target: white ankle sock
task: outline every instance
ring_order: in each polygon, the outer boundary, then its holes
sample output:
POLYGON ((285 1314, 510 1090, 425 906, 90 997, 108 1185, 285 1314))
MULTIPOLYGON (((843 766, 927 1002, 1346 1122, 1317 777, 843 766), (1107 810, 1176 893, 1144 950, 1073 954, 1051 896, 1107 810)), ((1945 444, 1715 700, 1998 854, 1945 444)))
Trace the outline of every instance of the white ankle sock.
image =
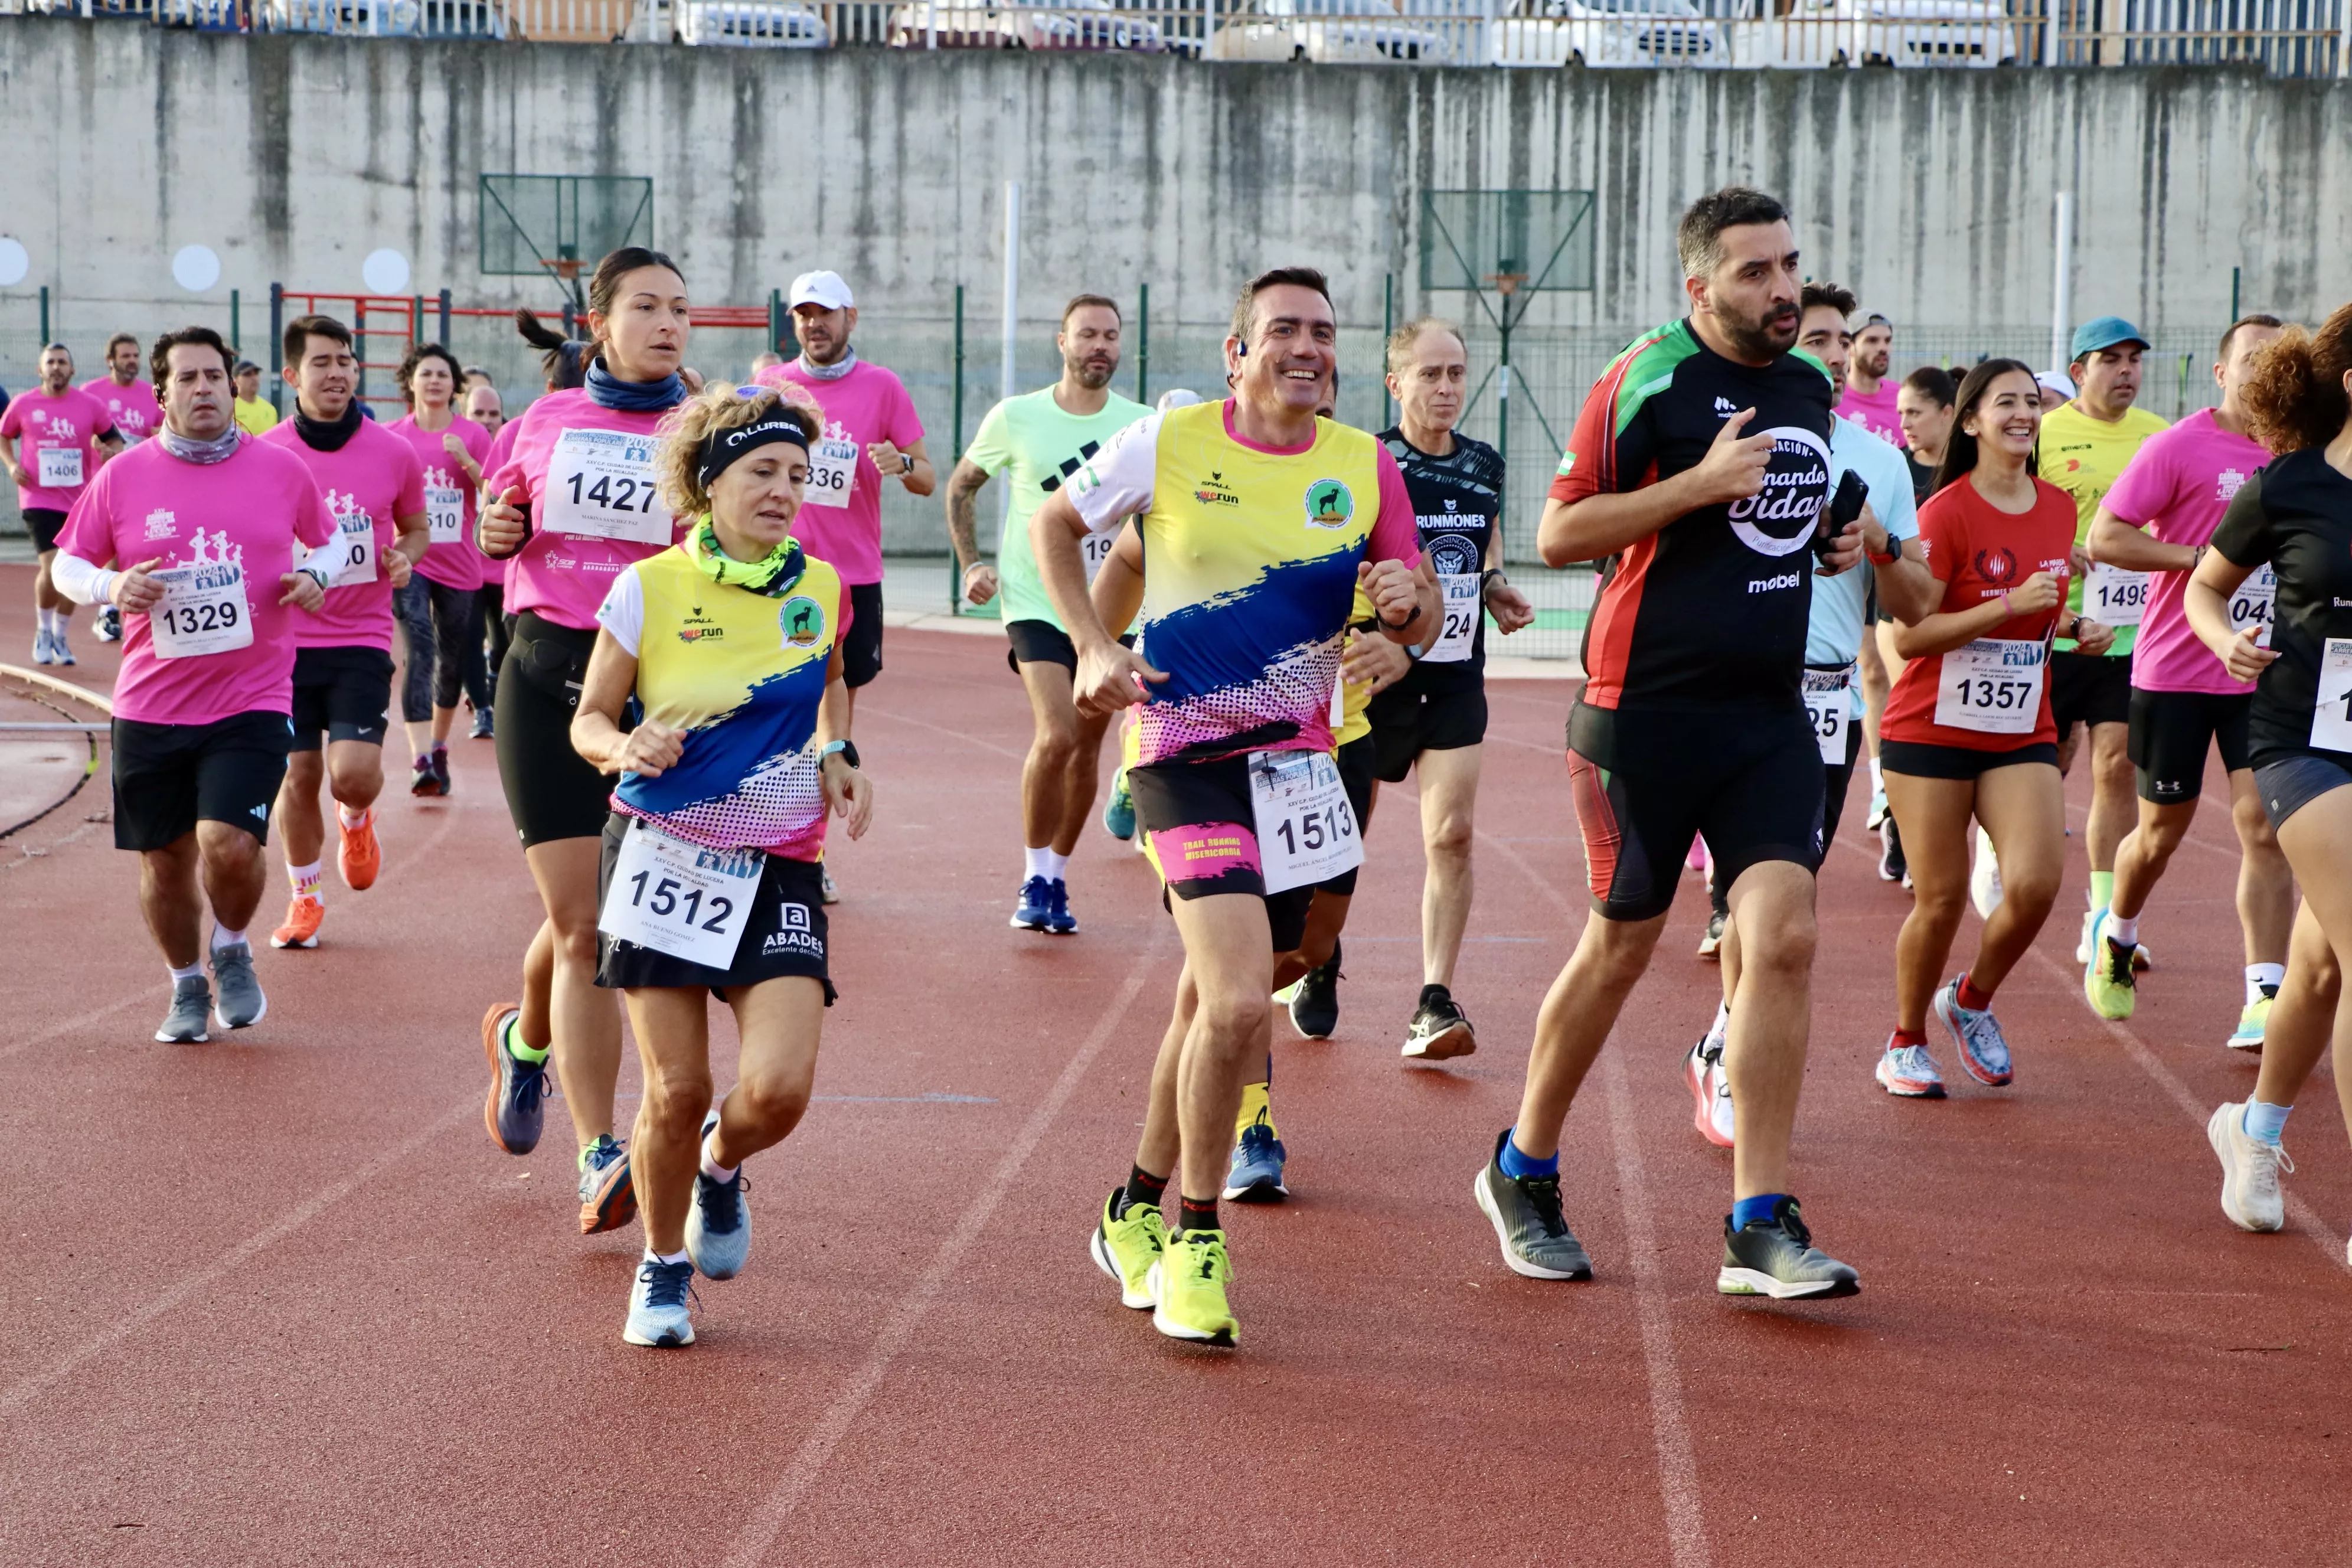
POLYGON ((1876 794, 1884 793, 1883 771, 1881 759, 1874 755, 1870 757, 1868 763, 1873 792, 1876 794))
POLYGON ((288 865, 288 873, 292 889, 296 896, 321 900, 322 862, 314 862, 305 866, 288 865))
POLYGON ((2251 1005, 2262 999, 2265 986, 2274 991, 2283 984, 2284 971, 2284 964, 2269 963, 2257 963, 2246 966, 2245 971, 2246 1005, 2251 1005))
POLYGON ((346 828, 354 828, 362 825, 368 815, 367 809, 363 808, 356 812, 338 802, 337 806, 337 815, 340 824, 346 828))
POLYGON ((689 1261, 689 1254, 683 1249, 673 1255, 665 1256, 656 1253, 648 1245, 643 1256, 643 1260, 660 1263, 672 1266, 689 1261))
POLYGON ((2126 918, 2116 915, 2110 908, 2104 929, 2107 939, 2123 947, 2137 946, 2137 917, 2126 918))
POLYGON ((711 1137, 707 1135, 701 1142, 700 1169, 702 1174, 722 1184, 732 1183, 740 1171, 740 1166, 730 1167, 719 1164, 712 1152, 711 1137))
POLYGON ((201 961, 184 969, 173 967, 167 964, 167 971, 171 975, 175 987, 179 982, 190 978, 201 978, 205 972, 201 961))
POLYGON ((211 951, 216 952, 224 948, 244 943, 247 940, 246 931, 242 929, 231 931, 216 922, 210 944, 211 951))
POLYGON ((1025 878, 1041 877, 1050 881, 1064 879, 1068 857, 1056 854, 1048 847, 1024 848, 1025 878))

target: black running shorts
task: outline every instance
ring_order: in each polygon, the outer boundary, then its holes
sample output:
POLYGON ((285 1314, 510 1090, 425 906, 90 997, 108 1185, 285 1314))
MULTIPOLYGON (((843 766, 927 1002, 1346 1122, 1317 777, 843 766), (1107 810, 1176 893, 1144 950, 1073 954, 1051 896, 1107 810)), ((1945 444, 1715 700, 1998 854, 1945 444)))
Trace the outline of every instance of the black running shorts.
POLYGON ((2050 654, 2051 703, 2058 737, 2063 742, 2078 724, 2127 723, 2131 693, 2129 680, 2131 660, 2128 657, 2091 656, 2071 651, 2059 651, 2050 654))
POLYGON ((1303 939, 1312 884, 1268 895, 1263 879, 1248 777, 1248 757, 1241 755, 1207 763, 1165 763, 1129 768, 1128 776, 1139 831, 1145 833, 1163 879, 1163 904, 1171 895, 1187 900, 1223 894, 1257 896, 1265 902, 1275 953, 1295 952, 1303 939))
POLYGON ((1390 688, 1370 698, 1366 712, 1375 747, 1374 775, 1385 783, 1401 783, 1423 752, 1462 749, 1482 743, 1488 719, 1487 699, 1483 687, 1426 693, 1412 690, 1409 683, 1390 688))
POLYGON ((579 756, 572 745, 569 732, 595 634, 556 625, 530 611, 520 616, 496 684, 494 738, 501 782, 512 820, 523 847, 571 838, 594 838, 604 833, 614 781, 579 756))
POLYGON ((881 583, 848 584, 853 620, 842 647, 843 676, 845 687, 854 689, 870 683, 883 671, 884 605, 881 583))
POLYGON ((1591 906, 1604 919, 1634 921, 1661 916, 1671 908, 1684 860, 1696 837, 1703 834, 1727 889, 1751 866, 1787 860, 1816 872, 1822 855, 1825 771, 1816 738, 1804 710, 1742 712, 1735 727, 1711 716, 1669 721, 1649 712, 1630 725, 1620 713, 1594 724, 1580 702, 1570 719, 1570 776, 1586 854, 1591 906), (1578 745, 1603 728, 1616 765, 1605 767, 1578 745))
MULTIPOLYGON (((829 977, 828 952, 829 930, 822 895, 822 875, 817 864, 770 854, 731 967, 722 972, 599 932, 597 986, 608 988, 708 988, 723 1001, 729 988, 750 987, 778 977, 804 976, 820 982, 829 1007, 838 995, 829 977)), ((599 903, 605 897, 631 818, 614 811, 601 832, 599 903)))
POLYGON ((269 815, 284 777, 292 737, 286 714, 250 710, 205 724, 178 725, 115 719, 111 725, 114 839, 119 850, 162 851, 194 831, 199 820, 217 821, 242 828, 266 846, 269 815))
POLYGON ((1956 781, 1975 779, 1990 771, 2020 764, 2058 765, 2058 749, 2054 742, 2032 742, 2008 750, 1987 750, 1927 742, 1901 742, 1882 738, 1880 749, 1881 772, 1919 777, 1956 781))
POLYGON ((2253 695, 2133 690, 2130 695, 2128 752, 2136 771, 2138 798, 2159 805, 2195 802, 2200 797, 2208 755, 2217 745, 2226 773, 2251 768, 2250 721, 2253 695))
POLYGON ((381 746, 387 730, 394 663, 391 654, 382 649, 356 647, 297 647, 293 668, 291 719, 294 752, 316 752, 321 748, 321 737, 330 742, 356 741, 381 746))
MULTIPOLYGON (((1078 662, 1073 641, 1066 632, 1046 620, 1023 619, 1004 623, 1010 645, 1007 651, 1007 666, 1017 675, 1023 663, 1052 663, 1063 666, 1075 675, 1078 662)), ((1134 647, 1135 635, 1129 632, 1118 639, 1123 647, 1134 647)))
POLYGON ((42 508, 26 508, 22 513, 37 553, 45 554, 56 549, 58 538, 63 528, 68 515, 64 510, 42 508))

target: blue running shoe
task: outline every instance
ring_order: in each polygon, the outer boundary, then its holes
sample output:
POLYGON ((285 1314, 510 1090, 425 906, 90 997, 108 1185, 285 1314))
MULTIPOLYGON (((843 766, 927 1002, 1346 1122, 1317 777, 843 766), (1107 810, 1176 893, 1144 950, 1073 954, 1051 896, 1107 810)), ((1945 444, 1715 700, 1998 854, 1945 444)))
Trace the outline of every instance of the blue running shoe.
POLYGON ((1048 889, 1047 912, 1043 929, 1052 934, 1073 934, 1078 931, 1078 922, 1069 910, 1066 882, 1057 879, 1050 882, 1048 889))
POLYGON ((1040 875, 1024 879, 1020 891, 1018 904, 1009 922, 1013 929, 1045 931, 1052 914, 1052 882, 1040 875))
POLYGON ((692 1261, 667 1264, 647 1257, 639 1261, 623 1337, 627 1343, 649 1347, 678 1347, 694 1343, 695 1333, 690 1319, 691 1283, 695 1271, 692 1261))
MULTIPOLYGON (((751 1237, 748 1209, 743 1200, 749 1183, 740 1165, 733 1181, 722 1184, 698 1170, 695 1196, 685 1224, 685 1247, 697 1271, 712 1279, 729 1279, 739 1274, 747 1260, 751 1237)), ((715 1108, 705 1115, 698 1152, 720 1118, 715 1108)))
POLYGON ((483 1045, 493 1074, 485 1109, 486 1124, 492 1139, 506 1152, 518 1156, 531 1152, 541 1138, 548 1062, 530 1064, 514 1056, 509 1047, 509 1029, 520 1012, 512 1004, 493 1004, 483 1020, 483 1045))
POLYGON ((1248 1202, 1277 1202, 1288 1195, 1285 1179, 1286 1151, 1263 1111, 1242 1133, 1232 1154, 1228 1181, 1222 1194, 1226 1200, 1248 1202))
POLYGON ((1129 786, 1127 771, 1122 767, 1115 775, 1112 789, 1102 816, 1103 827, 1113 837, 1123 841, 1132 839, 1137 826, 1131 793, 1129 786))
POLYGON ((637 1205, 626 1146, 604 1133, 582 1155, 579 1188, 581 1233, 586 1235, 619 1229, 635 1216, 637 1205))
POLYGON ((1947 983, 1933 997, 1932 1011, 1958 1046, 1962 1067, 1969 1076, 1987 1087, 2004 1087, 2013 1079, 2012 1059, 2003 1034, 1990 1009, 1974 1010, 1960 1006, 1957 1000, 1958 980, 1947 983))

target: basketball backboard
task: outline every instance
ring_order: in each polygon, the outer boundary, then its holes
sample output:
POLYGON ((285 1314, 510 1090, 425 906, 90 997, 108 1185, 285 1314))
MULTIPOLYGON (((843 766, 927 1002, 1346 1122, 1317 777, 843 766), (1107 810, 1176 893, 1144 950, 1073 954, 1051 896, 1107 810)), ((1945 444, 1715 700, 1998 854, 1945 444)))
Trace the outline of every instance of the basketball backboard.
POLYGON ((1507 296, 1542 291, 1591 290, 1595 287, 1594 195, 1589 191, 1489 190, 1486 191, 1426 191, 1423 195, 1420 242, 1420 280, 1423 290, 1496 291, 1507 296))
POLYGON ((559 279, 577 300, 579 295, 578 276, 612 249, 632 244, 651 246, 654 241, 653 182, 639 176, 484 174, 479 178, 478 232, 481 271, 488 275, 544 275, 559 279))

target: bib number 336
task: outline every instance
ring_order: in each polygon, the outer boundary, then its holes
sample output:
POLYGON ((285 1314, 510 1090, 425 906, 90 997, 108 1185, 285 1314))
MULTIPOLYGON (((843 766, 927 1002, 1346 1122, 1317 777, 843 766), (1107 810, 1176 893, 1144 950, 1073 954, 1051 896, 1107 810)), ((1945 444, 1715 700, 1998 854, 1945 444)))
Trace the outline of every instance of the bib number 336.
POLYGON ((731 969, 764 868, 765 852, 751 849, 715 850, 687 844, 636 819, 628 828, 607 888, 597 926, 604 933, 721 973, 731 969))

